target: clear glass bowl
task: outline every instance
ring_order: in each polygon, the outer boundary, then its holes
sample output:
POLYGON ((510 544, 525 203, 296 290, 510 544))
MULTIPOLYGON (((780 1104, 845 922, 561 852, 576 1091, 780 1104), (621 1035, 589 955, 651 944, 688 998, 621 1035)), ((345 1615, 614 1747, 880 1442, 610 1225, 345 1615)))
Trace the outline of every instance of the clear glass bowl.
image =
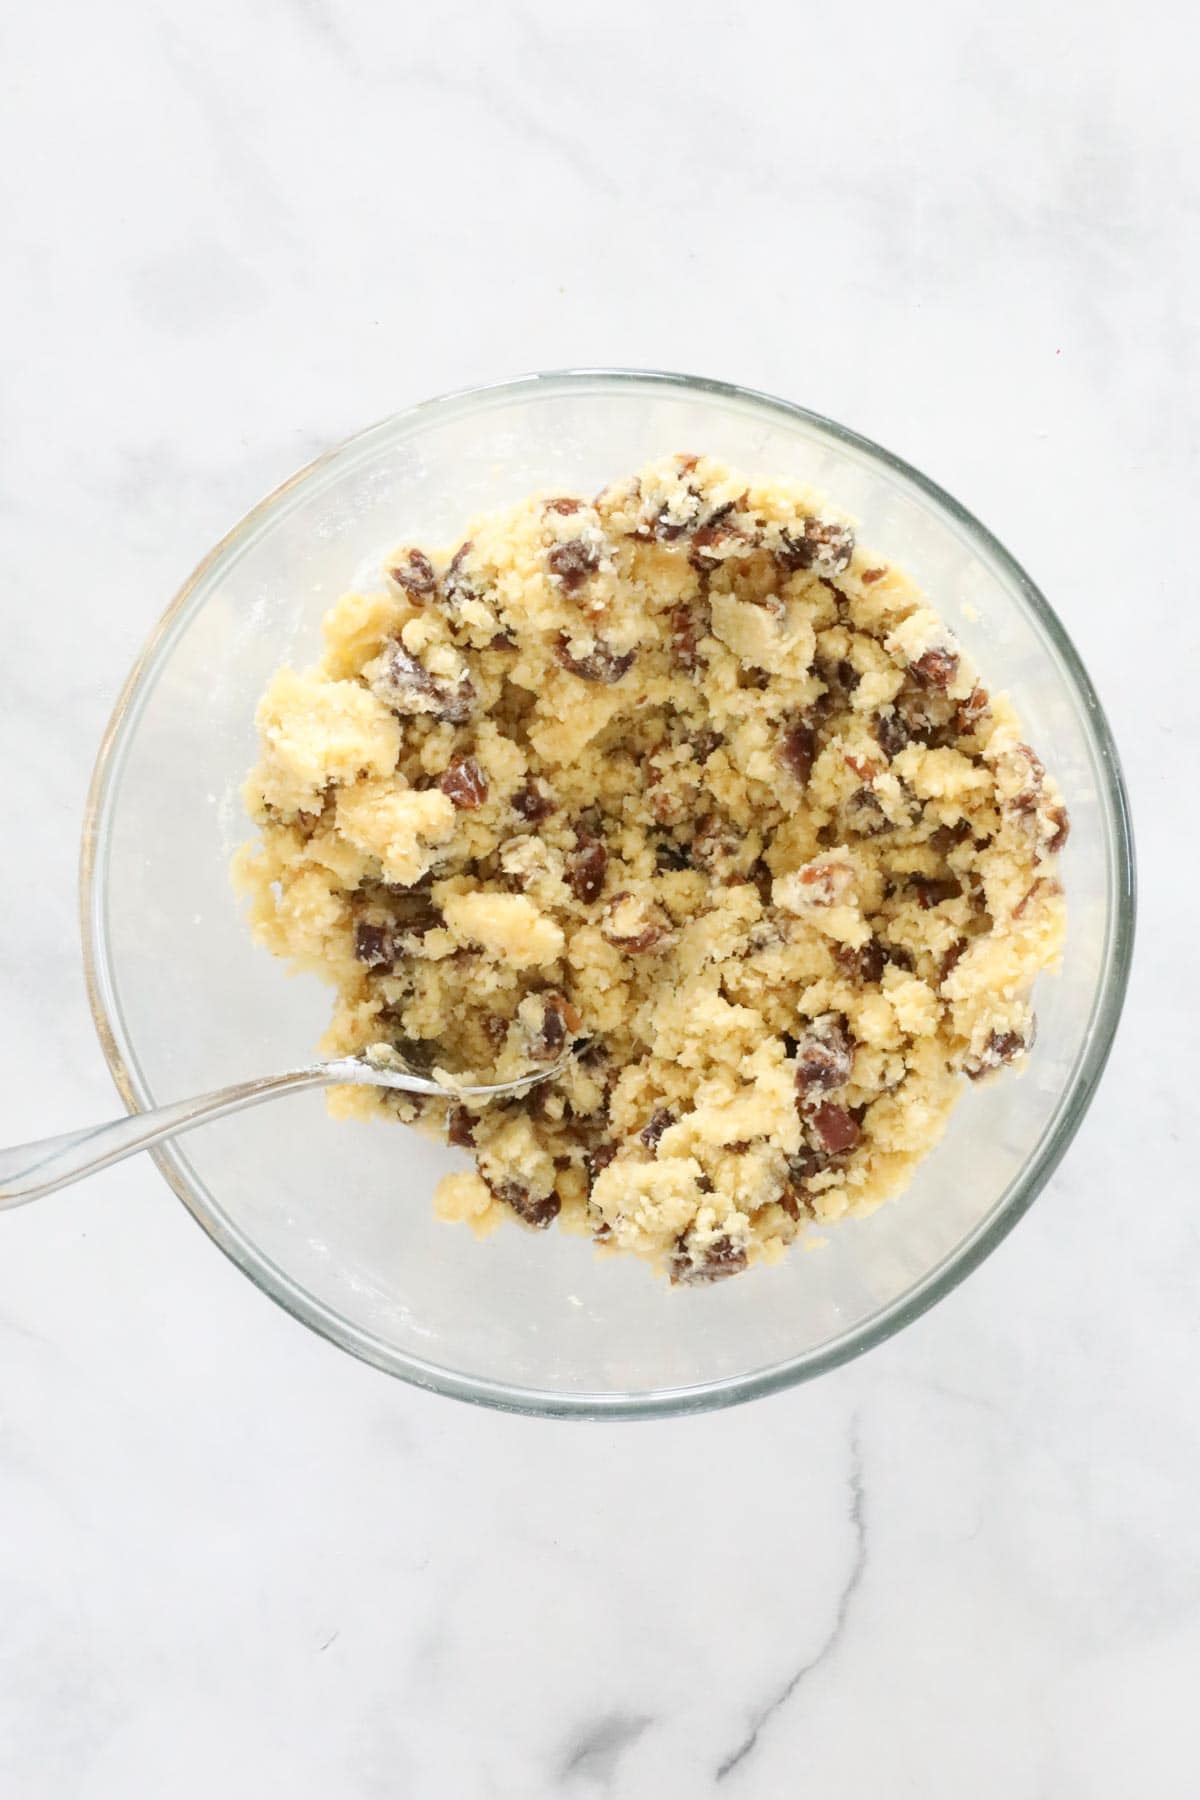
POLYGON ((1131 835, 1116 753, 1098 699, 1058 619, 1003 546, 932 482, 869 442, 796 406, 724 384, 677 376, 596 370, 534 376, 429 402, 372 427, 319 459, 255 508, 203 562, 166 612, 126 684, 99 754, 84 833, 81 909, 91 1001, 105 1053, 126 1104, 137 1109, 305 1061, 326 1021, 330 998, 316 980, 293 979, 251 940, 228 883, 229 853, 247 834, 237 790, 255 755, 254 704, 276 666, 316 658, 321 614, 404 533, 448 541, 470 515, 546 485, 587 493, 654 456, 704 450, 750 470, 800 477, 858 516, 864 542, 907 567, 957 629, 992 686, 1012 691, 1034 743, 1063 785, 1074 825, 1065 860, 1071 918, 1063 971, 1039 984, 1039 1038, 1025 1075, 966 1093, 947 1135, 904 1196, 867 1220, 838 1225, 823 1248, 704 1291, 671 1291, 633 1259, 597 1259, 584 1239, 504 1229, 482 1243, 431 1216, 430 1191, 451 1155, 398 1126, 331 1122, 319 1093, 299 1095, 200 1129, 157 1156, 167 1180, 208 1234, 269 1296, 338 1345, 398 1376, 448 1395, 539 1414, 645 1417, 734 1403, 810 1377, 862 1352, 919 1315, 977 1265, 1030 1205, 1064 1153, 1096 1088, 1120 1012, 1131 949, 1134 905, 1131 835))

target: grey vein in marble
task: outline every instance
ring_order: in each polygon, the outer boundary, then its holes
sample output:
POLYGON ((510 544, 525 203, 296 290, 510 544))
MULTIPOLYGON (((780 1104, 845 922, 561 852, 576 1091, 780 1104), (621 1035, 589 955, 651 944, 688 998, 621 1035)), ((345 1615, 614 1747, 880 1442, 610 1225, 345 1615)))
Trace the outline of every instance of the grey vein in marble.
POLYGON ((612 1785, 620 1759, 625 1751, 639 1739, 652 1722, 648 1716, 614 1713, 589 1723, 577 1736, 564 1757, 559 1772, 559 1782, 567 1783, 583 1780, 608 1788, 612 1785))
POLYGON ((849 1569, 840 1593, 832 1625, 820 1647, 795 1670, 775 1695, 757 1714, 745 1738, 717 1765, 715 1781, 722 1782, 753 1753, 767 1724, 792 1698, 809 1676, 822 1666, 837 1647, 844 1633, 853 1599, 861 1583, 867 1563, 867 1537, 861 1437, 859 1420, 856 1414, 851 1423, 848 1482, 850 1497, 849 1515, 853 1538, 853 1552, 849 1569))

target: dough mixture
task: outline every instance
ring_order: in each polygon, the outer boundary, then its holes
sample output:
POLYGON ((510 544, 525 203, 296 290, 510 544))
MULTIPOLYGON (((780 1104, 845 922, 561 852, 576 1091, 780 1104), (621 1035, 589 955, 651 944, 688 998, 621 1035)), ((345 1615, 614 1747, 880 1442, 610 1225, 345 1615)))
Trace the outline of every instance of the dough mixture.
POLYGON ((898 1190, 938 1139, 962 1087, 1023 1058, 1033 1042, 1032 981, 1059 954, 1066 916, 1057 862, 1069 828, 1061 798, 1005 698, 989 694, 944 623, 903 573, 857 546, 849 523, 795 483, 745 477, 706 457, 674 456, 587 499, 552 493, 480 519, 446 556, 406 543, 388 561, 377 591, 347 593, 325 620, 325 657, 309 672, 279 671, 257 709, 263 755, 245 790, 259 836, 236 860, 258 940, 299 969, 319 972, 337 991, 327 1054, 396 1042, 424 1066, 478 1082, 512 1078, 588 1040, 562 1076, 526 1096, 478 1109, 352 1087, 331 1092, 340 1115, 387 1114, 437 1131, 473 1153, 475 1168, 442 1179, 436 1210, 482 1234, 504 1219, 587 1232, 604 1251, 637 1253, 678 1284, 710 1283, 777 1256, 815 1223, 868 1212, 898 1190))

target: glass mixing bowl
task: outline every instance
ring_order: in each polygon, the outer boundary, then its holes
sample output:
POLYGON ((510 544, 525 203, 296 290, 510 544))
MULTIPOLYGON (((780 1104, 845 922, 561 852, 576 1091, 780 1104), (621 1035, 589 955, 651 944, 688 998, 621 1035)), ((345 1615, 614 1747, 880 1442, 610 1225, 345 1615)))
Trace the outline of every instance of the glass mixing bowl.
POLYGON ((864 542, 907 567, 958 631, 991 685, 1014 694, 1033 742, 1063 786, 1074 827, 1064 860, 1071 916, 1063 969, 1038 985, 1039 1038, 1024 1075, 966 1092, 946 1136, 903 1196, 868 1219, 830 1229, 825 1247, 706 1290, 671 1290, 634 1259, 597 1259, 586 1240, 506 1228, 483 1242, 432 1217, 431 1188, 453 1155, 397 1125, 333 1123, 318 1092, 298 1095, 202 1128, 156 1155, 167 1180, 211 1238, 272 1298, 335 1343, 393 1374, 448 1395, 539 1414, 648 1417, 734 1403, 818 1374, 878 1343, 947 1293, 997 1244, 1041 1190, 1078 1128, 1110 1049, 1126 983, 1134 916, 1131 835, 1116 753, 1095 692, 1057 617, 1003 547, 940 488, 875 445, 794 405, 721 383, 660 374, 588 370, 529 377, 425 403, 369 429, 312 463, 254 509, 202 563, 163 616, 127 682, 99 752, 83 845, 82 914, 90 998, 105 1053, 126 1105, 137 1109, 306 1061, 326 1021, 330 997, 317 980, 294 978, 252 942, 229 885, 229 854, 247 834, 237 789, 256 756, 254 705, 276 667, 316 659, 321 615, 344 588, 370 579, 381 553, 406 534, 448 542, 471 515, 545 486, 588 493, 655 456, 699 449, 751 470, 802 478, 858 517, 864 542))

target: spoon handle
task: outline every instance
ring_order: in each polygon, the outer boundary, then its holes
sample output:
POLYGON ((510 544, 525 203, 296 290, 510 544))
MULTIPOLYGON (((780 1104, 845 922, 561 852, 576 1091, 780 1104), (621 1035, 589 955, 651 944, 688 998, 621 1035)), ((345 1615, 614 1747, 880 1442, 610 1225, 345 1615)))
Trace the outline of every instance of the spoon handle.
POLYGON ((345 1065, 324 1064, 251 1080, 201 1096, 122 1117, 114 1121, 0 1151, 0 1211, 36 1199, 199 1124, 240 1111, 272 1096, 347 1079, 345 1065))

